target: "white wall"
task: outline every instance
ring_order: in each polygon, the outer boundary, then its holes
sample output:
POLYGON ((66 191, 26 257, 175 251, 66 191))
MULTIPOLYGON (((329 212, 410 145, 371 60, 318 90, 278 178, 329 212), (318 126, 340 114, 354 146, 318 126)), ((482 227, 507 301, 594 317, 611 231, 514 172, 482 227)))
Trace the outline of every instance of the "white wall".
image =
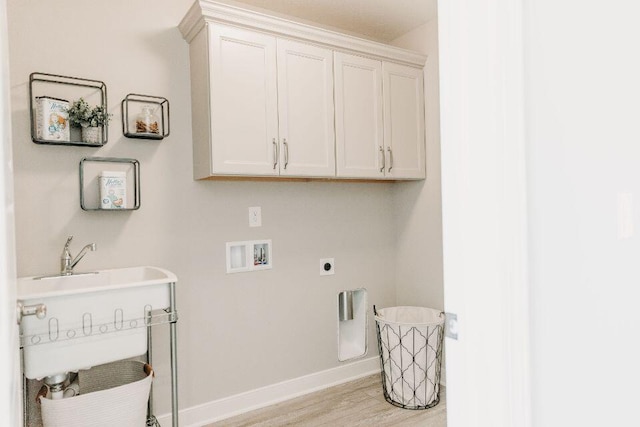
MULTIPOLYGON (((367 287, 371 304, 395 305, 395 276, 394 184, 258 182, 193 182, 192 165, 188 47, 176 27, 192 0, 143 2, 115 0, 109 2, 62 0, 55 2, 40 0, 28 2, 13 1, 8 4, 15 171, 17 259, 18 276, 57 272, 60 254, 67 235, 74 234, 73 253, 86 243, 97 242, 98 251, 87 254, 76 270, 88 270, 140 265, 157 265, 173 271, 178 275, 180 407, 185 408, 269 384, 338 366, 336 336, 336 293, 343 289, 367 287), (35 71, 103 80, 108 85, 109 109, 114 115, 108 144, 101 149, 36 145, 29 140, 28 76, 35 71), (78 163, 85 156, 133 157, 141 161, 142 185, 142 208, 133 212, 84 212, 79 208, 78 163), (129 139, 122 137, 119 102, 131 92, 165 96, 171 101, 171 136, 160 142, 129 139), (225 241, 273 238, 274 270, 226 276, 224 257, 225 241), (336 276, 319 277, 317 264, 322 257, 336 257, 336 276), (248 206, 262 206, 263 228, 248 228, 248 206)), ((168 412, 168 355, 164 348, 166 333, 158 333, 156 354, 158 414, 168 412)), ((370 324, 369 355, 376 355, 374 329, 370 324)))
POLYGON ((16 275, 15 254, 13 179, 11 140, 9 78, 7 28, 7 13, 5 0, 0 0, 0 159, 0 226, 0 301, 2 305, 0 309, 0 377, 3 378, 0 390, 0 424, 9 426, 20 425, 22 421, 21 400, 21 383, 18 343, 18 329, 16 325, 16 313, 15 306, 16 292, 15 279, 16 275))
POLYGON ((426 165, 427 176, 426 180, 398 184, 394 192, 394 214, 398 238, 396 256, 396 290, 399 305, 426 306, 443 310, 442 228, 440 145, 439 79, 437 20, 433 19, 390 43, 396 46, 416 51, 429 55, 424 69, 425 93, 426 165))
POLYGON ((640 377, 640 309, 640 238, 638 225, 640 196, 640 103, 640 62, 636 53, 640 31, 636 21, 640 11, 639 3, 619 0, 602 3, 563 0, 526 0, 527 102, 528 149, 527 156, 529 192, 531 296, 532 300, 533 412, 535 426, 638 426, 637 400, 640 377), (620 193, 633 195, 633 204, 628 211, 629 223, 636 228, 627 239, 619 233, 621 210, 618 201, 620 193))
POLYGON ((447 424, 452 427, 528 427, 529 423, 528 307, 525 194, 523 104, 521 18, 520 3, 512 0, 441 0, 438 5, 440 69, 443 247, 446 311, 458 314, 457 340, 447 339, 447 424))

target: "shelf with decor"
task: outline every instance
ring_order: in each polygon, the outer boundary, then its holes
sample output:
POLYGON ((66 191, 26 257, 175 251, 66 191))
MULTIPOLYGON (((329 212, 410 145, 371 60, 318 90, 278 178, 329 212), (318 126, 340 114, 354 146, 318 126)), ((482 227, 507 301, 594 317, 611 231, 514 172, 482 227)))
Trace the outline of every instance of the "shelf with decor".
POLYGON ((102 157, 86 157, 81 160, 79 166, 80 202, 81 208, 86 211, 128 211, 140 209, 140 165, 138 160, 126 158, 102 157))
POLYGON ((100 147, 108 142, 108 123, 111 116, 108 112, 107 103, 107 88, 104 82, 97 80, 38 72, 30 74, 29 84, 31 138, 34 143, 39 144, 100 147))
POLYGON ((124 137, 133 138, 157 140, 161 140, 170 135, 170 117, 169 102, 166 98, 158 96, 137 94, 130 93, 121 102, 122 125, 124 137), (139 107, 138 114, 132 117, 130 109, 134 105, 139 107))

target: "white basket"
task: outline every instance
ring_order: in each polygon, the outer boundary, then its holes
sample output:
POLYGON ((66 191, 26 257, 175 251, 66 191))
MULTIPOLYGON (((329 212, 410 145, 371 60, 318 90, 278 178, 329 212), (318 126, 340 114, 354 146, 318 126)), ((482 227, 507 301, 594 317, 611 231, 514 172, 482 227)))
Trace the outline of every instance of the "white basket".
POLYGON ((145 371, 144 363, 136 361, 122 361, 111 364, 96 367, 88 371, 79 372, 80 395, 68 398, 56 400, 40 399, 43 425, 45 427, 141 427, 146 425, 147 417, 147 406, 153 374, 152 370, 145 371))
POLYGON ((408 409, 426 409, 437 405, 439 400, 442 346, 444 331, 444 315, 441 311, 422 307, 393 307, 381 309, 376 311, 374 307, 382 369, 384 398, 393 405, 408 409))

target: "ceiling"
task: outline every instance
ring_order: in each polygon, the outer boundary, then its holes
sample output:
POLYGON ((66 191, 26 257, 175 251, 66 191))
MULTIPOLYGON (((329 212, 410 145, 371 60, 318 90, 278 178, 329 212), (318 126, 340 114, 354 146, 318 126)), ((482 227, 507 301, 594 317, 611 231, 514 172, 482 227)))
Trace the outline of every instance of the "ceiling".
POLYGON ((233 3, 242 3, 255 7, 313 22, 347 32, 359 34, 371 39, 382 42, 388 42, 418 27, 436 17, 436 6, 437 0, 237 0, 233 3))

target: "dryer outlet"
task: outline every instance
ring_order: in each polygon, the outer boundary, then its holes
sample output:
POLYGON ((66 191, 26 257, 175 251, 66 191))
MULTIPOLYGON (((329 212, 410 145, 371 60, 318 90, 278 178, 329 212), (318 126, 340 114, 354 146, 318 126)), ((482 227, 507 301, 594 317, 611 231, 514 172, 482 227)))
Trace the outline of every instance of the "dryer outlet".
POLYGON ((334 258, 326 258, 324 259, 320 259, 319 267, 320 269, 320 274, 321 276, 330 275, 334 275, 335 273, 335 262, 334 258))

